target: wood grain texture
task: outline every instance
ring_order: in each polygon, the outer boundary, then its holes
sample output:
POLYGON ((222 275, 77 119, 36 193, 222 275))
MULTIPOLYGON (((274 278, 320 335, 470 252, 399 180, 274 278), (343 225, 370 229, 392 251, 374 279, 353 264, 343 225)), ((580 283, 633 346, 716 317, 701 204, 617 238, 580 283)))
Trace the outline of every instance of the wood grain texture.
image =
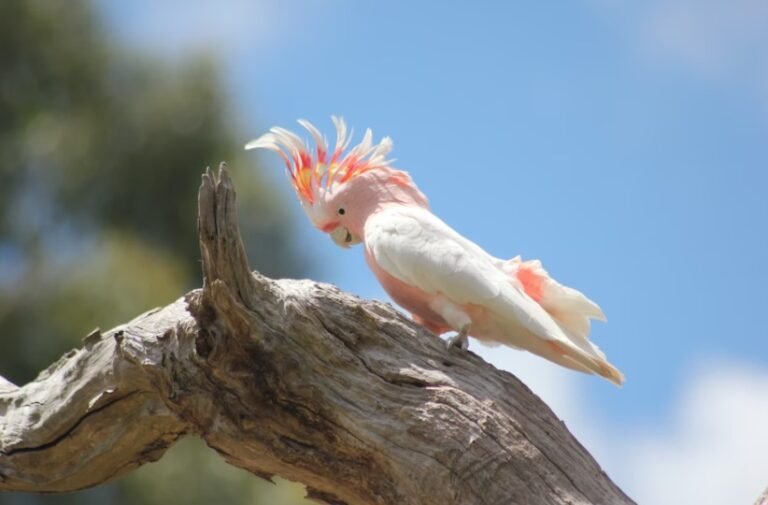
POLYGON ((234 187, 224 166, 217 174, 205 173, 199 196, 199 227, 204 280, 202 289, 191 292, 167 307, 150 312, 108 332, 88 335, 82 348, 67 354, 32 382, 20 388, 0 380, 0 490, 63 491, 98 485, 157 458, 184 433, 199 436, 230 463, 265 478, 276 474, 306 484, 308 496, 322 503, 358 505, 493 504, 632 504, 549 408, 513 375, 496 369, 468 351, 448 350, 440 339, 413 323, 387 304, 361 300, 332 286, 304 280, 271 280, 249 270, 237 223, 234 187))

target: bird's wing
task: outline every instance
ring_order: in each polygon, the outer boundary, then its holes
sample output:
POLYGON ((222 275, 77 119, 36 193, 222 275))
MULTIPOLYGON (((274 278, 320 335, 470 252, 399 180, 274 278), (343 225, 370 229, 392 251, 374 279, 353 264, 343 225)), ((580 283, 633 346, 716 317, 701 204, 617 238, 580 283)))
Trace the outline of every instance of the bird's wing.
POLYGON ((371 217, 365 227, 365 242, 369 252, 380 267, 395 278, 429 293, 440 293, 453 302, 461 305, 474 304, 485 306, 494 312, 514 319, 535 334, 542 338, 567 342, 568 338, 541 306, 524 294, 522 288, 511 283, 508 277, 494 265, 493 258, 475 244, 460 235, 426 209, 415 208, 385 209, 371 217))

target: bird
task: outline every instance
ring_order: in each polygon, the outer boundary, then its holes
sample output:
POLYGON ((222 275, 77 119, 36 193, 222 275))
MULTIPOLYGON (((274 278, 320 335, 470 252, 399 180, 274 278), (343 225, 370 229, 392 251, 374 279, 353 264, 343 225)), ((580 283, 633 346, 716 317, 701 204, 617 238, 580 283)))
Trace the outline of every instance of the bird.
POLYGON ((276 152, 285 164, 290 182, 305 213, 316 228, 329 235, 343 249, 362 243, 367 264, 391 299, 411 313, 411 320, 438 335, 455 331, 447 341, 448 348, 468 349, 469 336, 489 345, 503 345, 530 352, 569 369, 600 376, 620 386, 625 377, 589 338, 592 320, 607 321, 598 305, 576 289, 562 285, 551 277, 538 260, 523 261, 519 256, 506 260, 493 257, 478 245, 460 234, 431 212, 427 198, 419 189, 408 172, 393 167, 393 161, 387 158, 394 145, 388 136, 374 144, 371 128, 366 130, 360 143, 350 148, 353 135, 342 117, 331 116, 336 132, 336 140, 332 150, 320 130, 307 120, 297 120, 313 140, 305 140, 290 130, 277 126, 245 145, 245 149, 266 149, 276 152))

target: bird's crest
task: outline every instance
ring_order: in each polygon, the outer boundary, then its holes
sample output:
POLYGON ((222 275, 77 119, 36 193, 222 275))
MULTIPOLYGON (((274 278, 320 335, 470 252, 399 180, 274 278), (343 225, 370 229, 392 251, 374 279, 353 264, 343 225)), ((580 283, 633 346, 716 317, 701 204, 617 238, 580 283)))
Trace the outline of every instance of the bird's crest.
POLYGON ((394 145, 389 137, 384 137, 379 144, 373 144, 373 135, 371 129, 367 129, 360 144, 353 147, 345 154, 352 137, 352 132, 348 133, 346 124, 343 118, 332 116, 332 120, 335 125, 337 136, 334 150, 330 153, 327 140, 316 127, 306 120, 301 119, 297 122, 308 131, 315 143, 314 154, 309 143, 290 131, 280 127, 272 127, 269 132, 245 145, 245 149, 267 148, 279 154, 285 163, 292 184, 302 203, 312 205, 320 195, 334 184, 342 184, 359 175, 374 169, 389 169, 391 161, 385 158, 394 145))

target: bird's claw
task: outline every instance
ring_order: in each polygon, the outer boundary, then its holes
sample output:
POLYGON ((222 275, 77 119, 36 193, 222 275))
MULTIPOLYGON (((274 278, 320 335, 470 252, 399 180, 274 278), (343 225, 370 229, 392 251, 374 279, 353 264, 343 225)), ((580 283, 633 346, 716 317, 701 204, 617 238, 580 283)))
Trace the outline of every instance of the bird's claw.
POLYGON ((447 348, 450 349, 453 347, 457 347, 464 351, 468 350, 469 344, 468 335, 469 331, 469 327, 467 326, 462 328, 458 333, 448 338, 446 342, 447 348))

